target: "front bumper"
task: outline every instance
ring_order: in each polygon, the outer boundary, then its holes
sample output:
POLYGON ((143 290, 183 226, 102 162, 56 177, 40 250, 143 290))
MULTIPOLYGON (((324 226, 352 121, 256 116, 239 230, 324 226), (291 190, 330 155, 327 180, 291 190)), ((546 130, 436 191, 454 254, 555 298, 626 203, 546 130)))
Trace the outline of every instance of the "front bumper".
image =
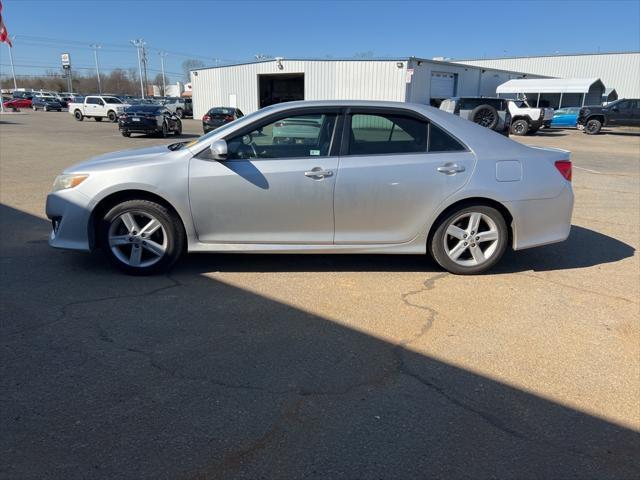
POLYGON ((89 236, 89 224, 91 216, 90 199, 75 189, 69 189, 50 193, 46 200, 46 215, 52 222, 52 229, 49 236, 49 245, 56 248, 86 251, 91 251, 91 244, 89 236))
POLYGON ((142 132, 146 133, 158 131, 160 128, 155 121, 126 122, 119 122, 119 128, 121 131, 132 132, 142 132))
POLYGON ((571 186, 568 182, 557 197, 545 199, 538 199, 509 202, 505 202, 505 206, 509 209, 513 218, 513 250, 519 250, 554 243, 566 240, 569 236, 574 200, 574 194, 571 186))

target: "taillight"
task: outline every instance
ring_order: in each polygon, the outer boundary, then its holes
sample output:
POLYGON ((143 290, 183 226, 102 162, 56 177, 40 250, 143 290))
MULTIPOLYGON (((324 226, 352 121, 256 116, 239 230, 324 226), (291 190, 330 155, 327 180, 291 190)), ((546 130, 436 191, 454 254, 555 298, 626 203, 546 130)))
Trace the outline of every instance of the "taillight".
POLYGON ((560 173, 567 181, 571 182, 572 178, 572 165, 571 161, 567 160, 561 160, 555 162, 555 166, 560 173))
POLYGON ((210 120, 210 116, 207 114, 206 114, 202 117, 202 121, 208 121, 210 120))

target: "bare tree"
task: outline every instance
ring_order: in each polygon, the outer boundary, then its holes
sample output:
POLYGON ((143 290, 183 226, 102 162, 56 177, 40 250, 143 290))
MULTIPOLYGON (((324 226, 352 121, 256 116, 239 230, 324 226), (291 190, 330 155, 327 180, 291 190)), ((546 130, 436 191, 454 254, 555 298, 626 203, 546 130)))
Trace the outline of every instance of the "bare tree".
POLYGON ((201 68, 205 66, 204 62, 196 59, 186 59, 182 64, 182 68, 187 82, 190 81, 190 71, 196 69, 201 68))

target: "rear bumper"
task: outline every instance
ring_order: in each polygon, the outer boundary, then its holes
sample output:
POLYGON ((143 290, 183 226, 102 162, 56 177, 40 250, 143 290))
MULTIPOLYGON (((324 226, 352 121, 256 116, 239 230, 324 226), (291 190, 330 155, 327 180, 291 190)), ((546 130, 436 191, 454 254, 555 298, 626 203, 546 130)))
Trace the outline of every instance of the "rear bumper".
POLYGON ((574 195, 571 186, 568 182, 557 197, 546 199, 540 199, 511 202, 505 202, 505 206, 509 209, 513 218, 513 250, 519 250, 563 241, 568 238, 570 230, 574 199, 574 195))

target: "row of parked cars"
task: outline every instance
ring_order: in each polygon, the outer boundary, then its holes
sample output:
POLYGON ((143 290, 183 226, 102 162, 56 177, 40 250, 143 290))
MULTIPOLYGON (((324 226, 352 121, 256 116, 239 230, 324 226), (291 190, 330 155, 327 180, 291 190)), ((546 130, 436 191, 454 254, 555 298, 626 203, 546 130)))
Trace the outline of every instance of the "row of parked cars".
POLYGON ((632 126, 640 126, 640 99, 622 99, 603 105, 565 108, 559 109, 531 107, 526 100, 511 100, 499 98, 479 97, 456 97, 442 101, 440 109, 467 119, 473 122, 503 134, 524 135, 536 133, 540 128, 578 128, 588 134, 598 134, 603 127, 632 126))

